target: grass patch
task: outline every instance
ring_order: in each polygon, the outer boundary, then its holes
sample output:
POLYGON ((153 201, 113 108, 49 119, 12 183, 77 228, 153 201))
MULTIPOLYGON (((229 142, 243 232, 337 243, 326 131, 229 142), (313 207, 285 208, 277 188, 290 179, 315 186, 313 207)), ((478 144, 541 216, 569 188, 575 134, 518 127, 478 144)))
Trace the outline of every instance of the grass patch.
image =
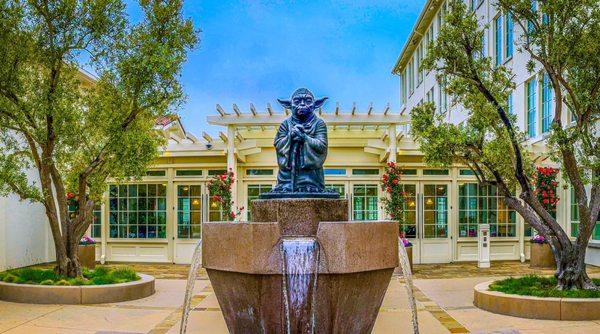
POLYGON ((71 278, 58 275, 51 269, 32 268, 32 267, 11 270, 4 272, 0 272, 0 281, 11 283, 24 284, 46 285, 69 286, 96 285, 101 285, 123 283, 139 280, 140 278, 132 268, 126 267, 97 266, 94 270, 90 270, 84 267, 83 272, 83 277, 71 278))
MULTIPOLYGON (((509 278, 493 282, 489 287, 489 290, 518 295, 541 297, 574 298, 600 298, 600 290, 556 290, 557 280, 555 277, 548 277, 532 275, 522 277, 516 278, 509 278)), ((593 282, 598 286, 600 286, 600 279, 593 279, 593 282)))

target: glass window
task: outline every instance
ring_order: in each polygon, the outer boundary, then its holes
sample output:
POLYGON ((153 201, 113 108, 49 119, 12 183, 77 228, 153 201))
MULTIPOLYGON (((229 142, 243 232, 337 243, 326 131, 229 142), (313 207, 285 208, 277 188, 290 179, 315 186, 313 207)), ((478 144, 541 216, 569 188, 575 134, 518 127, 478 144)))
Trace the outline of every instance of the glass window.
POLYGON ((513 56, 513 29, 514 25, 513 21, 512 16, 509 12, 505 16, 505 35, 504 42, 505 46, 504 48, 505 56, 507 59, 513 56))
POLYGON ((344 198, 346 195, 345 185, 343 184, 326 184, 325 187, 327 189, 332 189, 336 191, 340 196, 342 198, 344 198))
MULTIPOLYGON (((101 226, 102 224, 101 203, 96 203, 93 212, 93 219, 90 230, 91 231, 90 235, 93 239, 102 237, 102 230, 101 226)), ((68 212, 71 219, 75 218, 77 207, 75 200, 70 200, 68 204, 68 212)))
POLYGON ((417 175, 417 170, 415 169, 402 169, 402 175, 417 175))
POLYGON ((354 220, 378 220, 378 186, 375 184, 356 184, 353 188, 354 193, 353 198, 353 214, 354 220))
POLYGON ((178 238, 201 238, 202 199, 201 190, 201 185, 177 185, 177 234, 178 238))
POLYGON ((503 43, 502 37, 503 35, 503 18, 500 14, 494 21, 495 30, 494 28, 495 48, 495 62, 496 66, 498 66, 502 64, 503 56, 503 49, 502 51, 503 43))
POLYGON ((423 170, 423 175, 449 175, 449 170, 445 169, 427 169, 423 170))
POLYGON ((406 238, 417 238, 416 211, 416 185, 404 184, 402 186, 402 190, 405 194, 405 201, 403 205, 403 211, 402 216, 400 222, 400 231, 403 232, 406 238))
POLYGON ((166 175, 166 171, 162 170, 151 170, 146 172, 146 176, 150 176, 155 177, 164 176, 166 175))
POLYGON ((477 237, 478 224, 490 224, 490 236, 495 237, 516 237, 516 212, 508 208, 504 202, 503 196, 498 193, 497 187, 486 185, 480 185, 476 183, 467 183, 459 186, 459 237, 477 237))
MULTIPOLYGON (((571 186, 570 195, 570 216, 571 232, 571 236, 575 238, 578 236, 580 219, 579 214, 579 209, 576 198, 574 192, 574 190, 571 186)), ((599 216, 592 234, 592 240, 600 240, 600 218, 599 216)))
POLYGON ((353 169, 352 172, 353 175, 378 175, 379 173, 379 169, 353 169))
POLYGON ((537 93, 536 95, 537 86, 535 78, 530 79, 526 84, 527 102, 527 132, 529 137, 532 138, 536 136, 536 132, 537 104, 537 93))
POLYGON ((202 170, 176 170, 176 176, 201 176, 202 174, 202 170))
POLYGON ((222 175, 226 173, 228 171, 225 169, 218 169, 216 170, 208 170, 208 175, 211 176, 218 175, 222 175))
POLYGON ((438 185, 434 184, 424 185, 424 205, 423 210, 424 218, 423 222, 424 232, 424 238, 446 238, 448 235, 448 186, 443 184, 438 185))
POLYGON ((247 169, 246 171, 246 175, 251 176, 258 176, 273 175, 273 169, 247 169))
POLYGON ((459 172, 460 175, 466 176, 470 176, 475 175, 475 172, 473 170, 469 169, 461 169, 459 172))
POLYGON ((270 191, 272 189, 272 185, 270 184, 254 184, 252 185, 248 185, 247 190, 247 202, 248 200, 247 207, 247 216, 249 221, 251 221, 252 217, 251 218, 252 206, 252 201, 259 198, 260 194, 270 191))
POLYGON ((542 133, 547 133, 550 129, 553 119, 553 108, 552 104, 553 96, 552 88, 549 76, 546 72, 543 77, 542 84, 542 133))
POLYGON ((128 238, 132 239, 139 238, 143 239, 160 238, 166 238, 166 184, 135 184, 133 185, 110 185, 109 190, 109 234, 111 238, 128 238))
POLYGON ((328 168, 324 169, 324 175, 346 175, 346 169, 337 169, 328 168))

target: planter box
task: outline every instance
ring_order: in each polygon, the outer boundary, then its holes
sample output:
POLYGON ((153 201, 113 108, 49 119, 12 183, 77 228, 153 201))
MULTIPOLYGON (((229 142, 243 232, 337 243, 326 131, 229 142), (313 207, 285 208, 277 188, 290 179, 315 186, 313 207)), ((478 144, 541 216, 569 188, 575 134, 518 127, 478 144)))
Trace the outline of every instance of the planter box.
MULTIPOLYGON (((406 247, 406 250, 410 265, 411 272, 415 272, 413 270, 413 248, 411 245, 410 247, 406 247)), ((395 269, 394 274, 398 275, 402 275, 402 268, 403 267, 399 266, 395 269)))
POLYGON ((95 260, 95 247, 94 243, 89 245, 79 245, 78 248, 78 255, 81 266, 86 267, 89 269, 94 269, 96 261, 95 260))
POLYGON ((474 305, 484 310, 494 313, 524 318, 551 320, 591 321, 600 319, 600 298, 562 298, 523 296, 503 293, 489 290, 490 281, 478 284, 474 289, 474 305))
POLYGON ((81 286, 54 286, 23 284, 19 284, 0 282, 0 300, 19 303, 42 304, 88 304, 113 303, 134 300, 144 298, 150 296, 155 293, 155 281, 154 277, 142 274, 138 274, 141 279, 137 281, 117 284, 81 286))
POLYGON ((549 244, 545 244, 531 243, 531 247, 530 266, 532 268, 537 268, 552 269, 556 268, 556 264, 551 248, 549 244))

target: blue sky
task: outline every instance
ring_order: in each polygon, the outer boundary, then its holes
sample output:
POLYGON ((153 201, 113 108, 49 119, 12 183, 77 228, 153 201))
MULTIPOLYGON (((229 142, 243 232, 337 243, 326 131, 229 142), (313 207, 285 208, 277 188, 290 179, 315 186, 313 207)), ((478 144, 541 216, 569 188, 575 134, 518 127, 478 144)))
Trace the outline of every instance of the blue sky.
MULTIPOLYGON (((184 125, 188 131, 197 136, 203 131, 214 134, 223 129, 206 124, 206 116, 216 114, 215 105, 219 102, 227 111, 235 102, 243 111, 248 112, 250 102, 254 103, 259 112, 264 112, 268 102, 279 111, 275 98, 287 98, 297 87, 308 87, 318 96, 327 96, 331 98, 324 107, 326 111, 334 109, 337 100, 344 110, 349 110, 355 101, 361 111, 372 101, 376 110, 382 110, 389 101, 394 111, 399 108, 399 80, 390 72, 411 30, 425 1, 419 0, 377 1, 373 0, 303 1, 210 1, 187 0, 184 6, 184 15, 193 19, 196 27, 202 30, 198 47, 191 52, 183 70, 182 79, 187 100, 180 113, 184 125)), ((134 17, 138 9, 131 5, 128 9, 134 17)))

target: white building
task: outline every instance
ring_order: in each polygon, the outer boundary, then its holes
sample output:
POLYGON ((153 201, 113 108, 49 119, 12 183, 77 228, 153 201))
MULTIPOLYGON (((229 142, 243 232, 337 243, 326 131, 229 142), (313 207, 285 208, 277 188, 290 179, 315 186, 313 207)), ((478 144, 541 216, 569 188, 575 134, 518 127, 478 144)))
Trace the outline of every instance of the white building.
MULTIPOLYGON (((491 260, 525 260, 528 256, 530 230, 516 213, 506 207, 494 187, 479 187, 470 169, 458 165, 443 169, 427 167, 423 162, 423 157, 408 133, 409 110, 422 101, 432 101, 448 112, 448 121, 460 122, 464 117, 437 85, 434 73, 419 72, 418 65, 426 51, 424 44, 436 36, 443 18, 443 0, 427 1, 393 71, 400 75, 402 107, 398 112, 387 107, 359 110, 354 106, 331 105, 319 112, 328 124, 330 150, 325 165, 326 183, 348 199, 350 216, 356 220, 373 220, 385 218, 379 199, 384 195, 378 184, 387 161, 396 161, 405 168, 403 185, 409 195, 402 229, 414 245, 414 263, 443 263, 477 260, 477 225, 482 222, 491 224, 491 260)), ((272 142, 276 128, 289 112, 271 108, 239 107, 235 105, 227 111, 218 105, 215 115, 208 118, 209 123, 224 130, 215 139, 204 132, 198 139, 187 132, 177 118, 160 119, 157 124, 170 142, 143 180, 120 185, 110 185, 96 214, 97 218, 89 232, 97 241, 97 258, 107 261, 189 263, 194 246, 201 234, 201 222, 224 219, 224 214, 208 195, 207 182, 213 176, 230 168, 238 175, 234 191, 237 205, 247 207, 261 192, 268 191, 276 182, 277 167, 272 142)), ((525 67, 526 57, 518 52, 512 43, 519 33, 508 28, 506 16, 497 14, 493 6, 486 1, 474 5, 482 24, 489 23, 491 28, 487 33, 487 54, 513 68, 517 85, 512 97, 513 110, 518 116, 519 127, 532 130, 528 144, 531 153, 537 156, 544 152, 544 135, 550 110, 542 74, 528 74, 525 67), (526 110, 531 110, 532 122, 526 123, 526 110)), ((19 202, 15 196, 0 199, 0 270, 53 260, 54 254, 47 224, 42 207, 19 202)), ((558 220, 569 233, 573 234, 577 223, 576 207, 572 205, 570 191, 559 187, 561 200, 557 214, 558 220)), ((597 227, 589 252, 589 262, 600 265, 600 227, 597 227)), ((240 220, 250 219, 246 208, 240 220)))
MULTIPOLYGON (((539 67, 532 73, 527 70, 528 55, 518 51, 516 44, 522 34, 520 27, 512 21, 511 16, 498 11, 494 1, 486 0, 471 0, 467 2, 478 18, 481 27, 488 27, 484 33, 484 56, 492 57, 492 63, 505 65, 512 70, 516 86, 509 100, 509 112, 516 114, 518 127, 526 131, 529 137, 526 144, 531 154, 542 159, 545 148, 545 139, 553 117, 553 94, 547 77, 539 67)), ((466 116, 459 105, 453 103, 436 79, 436 73, 418 69, 427 52, 427 44, 436 38, 447 10, 447 2, 443 0, 429 0, 425 5, 398 59, 393 71, 400 76, 401 114, 408 114, 411 109, 423 102, 434 102, 441 112, 446 112, 448 121, 455 123, 463 121, 466 116)), ((454 259, 459 261, 472 258, 473 252, 471 241, 473 234, 471 210, 477 212, 477 223, 490 222, 488 217, 481 214, 481 203, 476 203, 470 199, 471 194, 475 194, 474 188, 459 190, 458 216, 455 220, 455 246, 454 259)), ((531 234, 531 229, 523 225, 522 217, 516 216, 517 228, 502 236, 492 234, 492 258, 515 258, 520 253, 527 257, 528 249, 526 241, 531 234), (514 242, 519 239, 518 250, 514 242)), ((563 227, 573 238, 577 235, 578 211, 570 190, 565 190, 559 187, 561 200, 557 209, 557 219, 563 227)), ((588 249, 587 261, 600 266, 600 225, 597 225, 588 249)), ((563 123, 572 122, 572 116, 565 112, 563 123)), ((481 198, 481 192, 475 196, 481 198)))

